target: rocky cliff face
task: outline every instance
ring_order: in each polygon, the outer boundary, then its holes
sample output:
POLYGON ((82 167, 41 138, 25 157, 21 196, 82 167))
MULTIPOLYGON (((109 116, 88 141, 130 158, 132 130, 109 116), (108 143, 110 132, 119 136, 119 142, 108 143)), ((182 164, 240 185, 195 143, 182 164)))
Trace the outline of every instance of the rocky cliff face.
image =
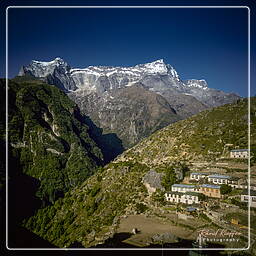
POLYGON ((171 106, 165 98, 155 93, 148 91, 141 84, 137 84, 131 87, 128 87, 117 90, 113 90, 107 93, 100 95, 97 93, 93 93, 86 95, 77 94, 76 92, 69 94, 70 98, 77 102, 83 112, 94 120, 96 124, 104 128, 105 133, 115 132, 119 138, 122 138, 123 146, 127 148, 135 144, 143 137, 147 137, 155 131, 181 119, 181 118, 171 106))
POLYGON ((210 107, 215 107, 226 103, 230 103, 239 98, 239 96, 208 88, 206 81, 193 79, 185 81, 181 80, 175 69, 170 65, 165 63, 162 59, 149 63, 126 67, 90 66, 86 68, 72 68, 60 58, 48 62, 32 61, 30 65, 21 68, 19 76, 28 75, 42 79, 64 90, 97 125, 102 128, 104 133, 116 133, 124 143, 125 147, 129 147, 135 144, 145 137, 149 135, 154 131, 178 120, 186 118, 210 107), (154 114, 150 114, 153 105, 163 109, 154 114), (140 83, 140 89, 137 88, 140 83), (159 103, 161 101, 166 103, 159 103))
MULTIPOLYGON (((15 173, 28 175, 36 179, 40 184, 36 195, 45 202, 52 202, 71 188, 77 185, 94 173, 97 167, 103 163, 102 153, 90 136, 88 132, 88 128, 85 124, 81 122, 81 117, 78 107, 62 91, 39 81, 35 81, 15 82, 10 80, 8 83, 9 103, 8 115, 9 141, 9 175, 11 176, 15 173), (16 162, 15 166, 11 165, 16 162)), ((5 80, 0 80, 1 86, 3 89, 5 85, 5 80)))

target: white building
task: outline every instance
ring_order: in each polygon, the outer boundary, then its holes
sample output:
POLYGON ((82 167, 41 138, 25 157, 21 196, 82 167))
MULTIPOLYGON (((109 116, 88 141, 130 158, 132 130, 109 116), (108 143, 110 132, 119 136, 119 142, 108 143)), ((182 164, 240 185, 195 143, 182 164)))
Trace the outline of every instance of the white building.
POLYGON ((233 149, 235 150, 231 150, 230 153, 230 158, 248 158, 249 156, 249 150, 247 149, 233 149))
POLYGON ((179 184, 173 184, 171 189, 173 193, 174 192, 179 192, 183 193, 188 192, 194 192, 196 191, 196 187, 195 185, 179 184))
MULTIPOLYGON (((248 183, 244 183, 237 186, 238 189, 243 189, 247 190, 248 188, 248 183)), ((253 191, 256 191, 256 185, 254 184, 250 184, 249 189, 253 191)))
POLYGON ((256 207, 256 191, 252 191, 251 189, 250 193, 250 197, 249 198, 248 191, 249 190, 245 190, 241 195, 241 202, 248 202, 250 199, 251 207, 256 207))
POLYGON ((194 180, 199 181, 199 180, 204 178, 208 176, 207 175, 206 173, 198 173, 194 172, 190 174, 190 180, 194 180))
POLYGON ((199 198, 199 193, 193 192, 188 192, 184 193, 180 192, 166 192, 165 195, 166 200, 173 203, 182 203, 191 205, 192 204, 198 204, 200 203, 199 198))
POLYGON ((208 182, 215 184, 228 184, 228 182, 230 178, 230 176, 215 174, 211 175, 209 175, 208 178, 208 182))

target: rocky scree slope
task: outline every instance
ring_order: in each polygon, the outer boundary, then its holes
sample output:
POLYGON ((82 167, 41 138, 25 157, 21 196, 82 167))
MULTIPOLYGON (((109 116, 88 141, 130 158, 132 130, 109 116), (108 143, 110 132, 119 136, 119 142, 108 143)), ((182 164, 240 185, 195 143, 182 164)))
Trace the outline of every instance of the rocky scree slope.
MULTIPOLYGON (((156 132, 134 147, 125 152, 114 161, 102 168, 80 186, 66 194, 64 198, 59 200, 52 206, 38 211, 36 215, 26 221, 24 225, 30 230, 59 247, 69 247, 76 243, 87 248, 102 243, 115 233, 121 216, 150 211, 152 201, 148 201, 148 193, 142 182, 144 177, 153 169, 158 172, 171 174, 170 166, 180 163, 184 166, 191 161, 197 160, 206 161, 212 160, 221 155, 227 143, 233 143, 234 147, 247 148, 247 100, 241 100, 236 103, 223 106, 203 112, 186 120, 182 120, 156 132)), ((252 126, 252 147, 255 151, 255 128, 256 98, 251 98, 252 126)))
MULTIPOLYGON (((110 132, 117 133, 121 140, 124 141, 125 147, 130 147, 137 143, 148 134, 141 126, 141 122, 145 122, 149 118, 153 120, 147 124, 149 133, 155 131, 155 116, 145 115, 145 120, 140 116, 136 116, 140 119, 134 119, 134 116, 129 116, 126 112, 128 105, 119 109, 115 107, 117 101, 123 101, 123 106, 125 103, 125 99, 117 98, 123 95, 117 91, 125 89, 127 95, 130 91, 133 95, 133 89, 128 89, 139 83, 147 90, 164 97, 172 108, 177 112, 178 118, 172 118, 164 113, 166 109, 159 113, 164 115, 158 118, 165 120, 157 128, 163 128, 165 124, 170 124, 181 118, 182 119, 186 118, 210 107, 213 107, 232 102, 240 97, 239 96, 208 88, 206 81, 193 79, 186 81, 182 81, 176 71, 171 65, 167 64, 161 59, 150 63, 142 64, 131 67, 90 66, 86 68, 71 68, 66 62, 59 58, 49 62, 36 61, 32 61, 30 65, 22 67, 18 76, 28 75, 42 79, 60 88, 69 94, 72 99, 76 102, 83 113, 88 114, 92 121, 101 127, 105 133, 110 132), (116 129, 125 118, 129 119, 125 126, 122 134, 116 129), (107 107, 111 105, 111 112, 103 108, 102 105, 107 107), (108 118, 112 122, 105 123, 108 118), (135 132, 132 138, 131 131, 135 132), (118 110, 119 114, 115 115, 118 110), (125 138, 129 136, 129 140, 125 138)), ((150 111, 151 105, 145 105, 150 111)), ((147 99, 144 99, 144 104, 148 103, 147 99)), ((138 99, 135 99, 136 106, 138 99)), ((147 98, 147 94, 142 94, 147 98)), ((151 103, 158 104, 156 101, 151 103)))

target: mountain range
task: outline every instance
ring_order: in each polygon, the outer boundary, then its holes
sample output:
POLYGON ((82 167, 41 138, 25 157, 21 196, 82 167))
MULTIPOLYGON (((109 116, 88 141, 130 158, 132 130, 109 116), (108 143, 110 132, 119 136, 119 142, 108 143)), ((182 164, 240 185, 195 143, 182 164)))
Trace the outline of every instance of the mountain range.
POLYGON ((90 66, 85 68, 71 68, 62 58, 57 58, 48 62, 34 60, 27 66, 22 66, 18 75, 21 76, 30 76, 40 79, 61 89, 74 101, 75 101, 83 113, 106 134, 114 133, 121 140, 123 148, 128 148, 134 145, 157 130, 177 121, 191 116, 208 108, 219 106, 227 103, 231 103, 241 97, 233 93, 228 93, 208 87, 207 83, 204 79, 199 80, 195 79, 186 80, 182 80, 175 69, 170 64, 166 64, 163 59, 157 60, 150 63, 136 65, 131 67, 90 66))
MULTIPOLYGON (((232 145, 237 148, 248 148, 247 134, 248 122, 248 99, 240 99, 233 103, 203 111, 185 120, 177 120, 172 125, 162 124, 166 127, 158 130, 133 147, 120 154, 115 160, 104 166, 99 134, 94 124, 86 125, 90 120, 82 115, 76 104, 61 90, 44 82, 32 77, 21 76, 8 81, 8 118, 9 138, 8 142, 9 156, 8 186, 9 190, 9 246, 16 248, 23 239, 24 233, 17 232, 17 227, 48 241, 51 245, 59 247, 91 247, 106 243, 117 233, 118 225, 124 216, 137 215, 141 213, 155 215, 158 208, 159 200, 163 200, 163 195, 157 194, 150 199, 147 191, 143 184, 144 177, 153 172, 159 173, 165 177, 174 171, 177 176, 184 176, 192 162, 197 161, 210 163, 227 156, 228 152, 226 145, 232 145)), ((163 115, 158 113, 165 108, 165 115, 175 112, 164 97, 145 88, 142 83, 138 82, 132 86, 118 90, 114 94, 130 105, 134 104, 133 96, 139 100, 129 114, 136 113, 142 115, 147 109, 140 113, 144 101, 153 101, 159 103, 147 113, 157 119, 163 115)), ((252 123, 251 130, 251 149, 255 155, 255 98, 251 98, 252 123)), ((1 79, 1 92, 5 91, 5 81, 1 79)), ((1 126, 1 138, 4 138, 4 127, 1 126)), ((1 102, 2 113, 5 103, 1 102)), ((112 148, 117 148, 113 143, 112 148)), ((28 243, 26 247, 32 246, 28 243)))

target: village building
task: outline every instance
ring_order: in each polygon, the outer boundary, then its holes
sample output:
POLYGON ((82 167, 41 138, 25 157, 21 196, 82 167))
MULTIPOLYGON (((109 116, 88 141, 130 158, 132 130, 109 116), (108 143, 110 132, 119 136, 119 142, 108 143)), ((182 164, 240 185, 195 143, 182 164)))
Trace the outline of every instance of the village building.
POLYGON ((249 150, 247 149, 233 149, 235 150, 231 150, 230 153, 230 158, 248 158, 249 156, 249 150))
POLYGON ((173 193, 174 192, 179 192, 183 193, 188 192, 194 192, 196 191, 196 187, 195 185, 181 184, 173 184, 171 189, 173 193))
POLYGON ((239 181, 238 179, 236 183, 236 181, 231 182, 233 183, 229 182, 228 186, 229 184, 232 188, 239 189, 244 189, 244 190, 249 188, 251 190, 256 191, 256 184, 252 184, 251 182, 250 186, 248 186, 248 182, 243 180, 244 179, 239 179, 239 181))
POLYGON ((228 184, 228 182, 230 178, 230 176, 215 174, 211 175, 209 175, 208 178, 208 182, 216 184, 228 184))
POLYGON ((178 192, 166 192, 165 195, 166 200, 173 203, 182 203, 191 205, 192 204, 196 204, 200 203, 199 200, 199 193, 193 192, 184 192, 186 193, 178 192))
POLYGON ((220 187, 219 185, 204 184, 200 186, 199 191, 201 193, 209 197, 217 198, 221 198, 220 187))
POLYGON ((233 188, 238 188, 239 185, 241 185, 242 179, 237 177, 230 177, 228 181, 228 185, 232 187, 233 188))
POLYGON ((190 174, 190 180, 194 180, 198 181, 208 176, 207 175, 206 173, 198 173, 194 172, 190 174))
POLYGON ((256 191, 256 184, 250 184, 250 190, 256 191))
POLYGON ((250 201, 250 206, 252 207, 256 207, 256 191, 251 190, 250 193, 250 197, 248 194, 248 190, 244 190, 241 195, 241 202, 246 202, 246 203, 250 201))

